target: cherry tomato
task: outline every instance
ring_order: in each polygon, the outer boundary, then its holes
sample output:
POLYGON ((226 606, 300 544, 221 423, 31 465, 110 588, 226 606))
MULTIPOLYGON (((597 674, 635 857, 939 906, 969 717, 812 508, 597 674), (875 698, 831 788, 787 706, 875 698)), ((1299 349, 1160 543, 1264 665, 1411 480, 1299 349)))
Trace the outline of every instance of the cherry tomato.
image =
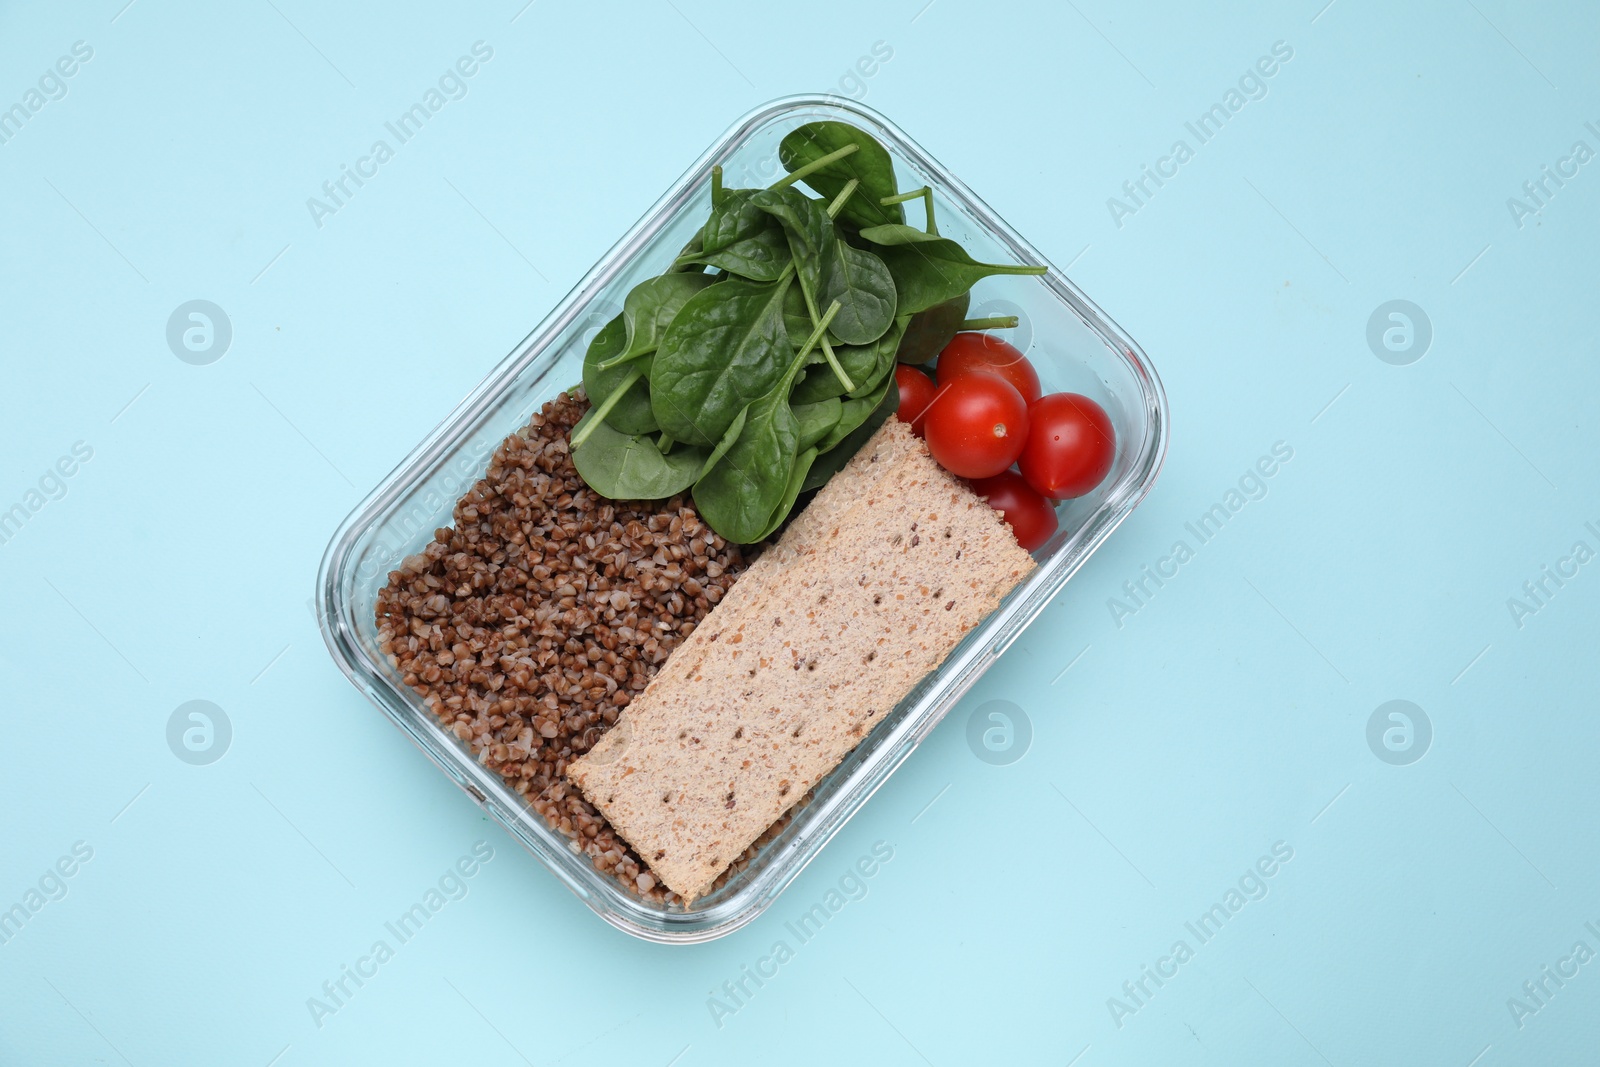
POLYGON ((937 393, 937 387, 928 375, 915 367, 902 364, 896 367, 895 376, 899 394, 899 402, 896 414, 899 419, 912 424, 914 432, 920 437, 923 433, 919 418, 937 393))
POLYGON ((992 477, 973 481, 970 486, 977 495, 984 498, 1009 524, 1021 547, 1031 552, 1039 548, 1057 531, 1059 524, 1055 509, 1017 473, 1008 470, 992 477))
POLYGON ((1040 380, 1035 370, 1019 350, 999 337, 987 333, 967 332, 957 334, 941 353, 936 366, 938 384, 943 385, 966 373, 984 371, 997 374, 1009 381, 1029 405, 1040 398, 1041 392, 1040 380))
POLYGON ((1112 468, 1115 452, 1115 437, 1111 421, 1103 408, 1085 396, 1069 393, 1053 393, 1041 398, 1029 406, 1030 432, 1019 458, 1019 470, 1030 485, 1045 496, 1059 500, 1082 496, 1097 486, 1112 468))
POLYGON ((950 472, 965 478, 985 478, 1001 473, 1014 463, 1028 438, 1029 419, 1026 405, 1018 391, 1005 380, 987 372, 962 375, 941 387, 923 417, 925 439, 934 458, 950 472))

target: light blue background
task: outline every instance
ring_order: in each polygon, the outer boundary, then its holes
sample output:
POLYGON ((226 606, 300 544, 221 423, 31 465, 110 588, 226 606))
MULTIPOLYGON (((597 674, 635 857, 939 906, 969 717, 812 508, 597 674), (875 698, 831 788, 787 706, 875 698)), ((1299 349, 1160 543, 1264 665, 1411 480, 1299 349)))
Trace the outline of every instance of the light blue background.
POLYGON ((1599 10, 1582 3, 1299 1, 1288 4, 819 3, 758 14, 732 0, 387 6, 101 0, 0 14, 0 106, 10 106, 79 39, 95 55, 1 150, 0 509, 17 502, 79 440, 94 454, 0 551, 0 681, 5 719, 0 909, 18 900, 78 840, 94 855, 0 952, 0 1062, 22 1064, 670 1063, 1541 1064, 1591 1061, 1600 1035, 1600 959, 1517 1027, 1506 1001, 1600 926, 1596 632, 1600 562, 1592 562, 1519 628, 1506 602, 1581 539, 1598 550, 1596 299, 1600 162, 1591 162, 1520 229, 1505 202, 1580 139, 1600 150, 1599 10), (706 947, 650 946, 609 929, 492 825, 337 674, 306 605, 331 530, 734 118, 770 97, 831 89, 865 97, 964 179, 1141 341, 1166 382, 1175 431, 1155 493, 764 919, 706 947), (495 52, 455 100, 319 230, 304 204, 479 39, 495 52), (1105 205, 1278 40, 1295 53, 1253 101, 1119 229, 1105 205), (495 858, 320 1029, 306 1004, 479 839, 495 858), (1294 459, 1120 629, 1106 605, 1279 440, 1294 459), (878 840, 894 859, 721 1028, 706 998, 758 958, 878 840), (1294 859, 1120 1029, 1107 1005, 1279 840, 1294 859), (164 340, 172 309, 197 297, 223 306, 235 332, 225 359, 207 367, 179 362, 164 340), (1424 307, 1435 335, 1420 363, 1391 367, 1367 348, 1367 317, 1391 298, 1424 307), (167 749, 167 717, 192 698, 225 708, 234 738, 219 763, 190 767, 167 749), (1392 767, 1368 750, 1367 717, 1397 697, 1426 710, 1435 738, 1419 763, 1392 767), (1026 709, 1034 739, 1019 763, 991 767, 967 748, 965 719, 996 698, 1026 709), (880 41, 894 53, 870 78, 840 81, 880 41))

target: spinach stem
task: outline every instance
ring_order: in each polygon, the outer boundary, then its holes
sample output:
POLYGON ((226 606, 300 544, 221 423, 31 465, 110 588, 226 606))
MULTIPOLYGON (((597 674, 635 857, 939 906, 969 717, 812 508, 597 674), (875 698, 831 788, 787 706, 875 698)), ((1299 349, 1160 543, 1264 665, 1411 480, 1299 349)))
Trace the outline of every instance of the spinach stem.
POLYGON ((711 172, 711 201, 713 208, 719 206, 722 200, 723 190, 723 171, 721 165, 715 165, 711 172))
POLYGON ((848 200, 856 191, 860 184, 859 180, 852 178, 829 205, 826 211, 830 219, 836 218, 839 212, 848 200))
POLYGON ((644 351, 637 353, 626 353, 607 359, 596 365, 596 370, 607 370, 620 365, 634 361, 649 353, 644 351))
POLYGON ((841 308, 840 301, 834 300, 823 314, 797 355, 786 376, 791 379, 799 369, 816 346, 822 341, 828 327, 841 308))
MULTIPOLYGON (((800 286, 810 320, 814 324, 819 320, 819 314, 812 293, 805 283, 805 277, 799 277, 800 286)), ((793 266, 793 260, 790 265, 793 266)))
POLYGON ((767 187, 770 190, 778 190, 789 186, 815 172, 859 150, 859 145, 852 143, 818 158, 791 172, 786 176, 767 187))
POLYGON ((619 384, 592 413, 588 421, 583 428, 572 435, 569 447, 574 451, 584 443, 595 428, 599 425, 633 385, 643 377, 643 370, 636 368, 628 373, 619 384))
POLYGON ((961 323, 959 329, 963 331, 1016 328, 1020 323, 1017 315, 966 319, 961 323))
POLYGON ((663 431, 658 441, 658 447, 660 452, 664 455, 669 454, 675 442, 669 433, 663 431))
MULTIPOLYGON (((847 392, 855 390, 855 385, 850 377, 844 370, 825 335, 819 340, 827 363, 847 392)), ((806 288, 802 281, 801 289, 806 304, 809 316, 814 324, 818 322, 819 318, 813 296, 806 288)))
POLYGON ((854 392, 856 386, 840 364, 836 355, 827 341, 823 338, 822 345, 827 363, 847 393, 854 392))
POLYGON ((880 198, 879 203, 884 206, 902 203, 919 198, 923 199, 925 204, 926 220, 925 232, 931 235, 939 235, 935 217, 933 194, 931 187, 926 185, 917 190, 888 197, 880 198))
POLYGON ((1043 275, 1048 273, 1049 268, 1041 265, 1012 265, 984 264, 986 268, 997 274, 1022 275, 1043 275))

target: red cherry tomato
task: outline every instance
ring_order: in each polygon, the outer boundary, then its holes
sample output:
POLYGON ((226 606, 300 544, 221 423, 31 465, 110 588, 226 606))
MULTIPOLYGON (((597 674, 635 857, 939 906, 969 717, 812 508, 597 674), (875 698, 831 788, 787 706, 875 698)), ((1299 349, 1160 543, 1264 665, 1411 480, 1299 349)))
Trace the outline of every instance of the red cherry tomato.
POLYGON ((1103 408, 1085 396, 1069 393, 1053 393, 1040 398, 1029 407, 1030 433, 1019 458, 1019 470, 1030 485, 1045 496, 1059 500, 1082 496, 1100 484, 1111 468, 1115 454, 1115 436, 1111 421, 1103 408))
POLYGON ((940 354, 936 367, 939 385, 944 385, 965 373, 985 371, 999 375, 1009 381, 1029 405, 1040 398, 1041 392, 1040 380, 1035 370, 1019 350, 999 337, 987 333, 967 332, 957 334, 940 354))
POLYGON ((962 375, 941 387, 923 417, 925 439, 934 458, 950 472, 965 478, 985 478, 1001 473, 1013 464, 1027 441, 1029 422, 1027 407, 1018 391, 1005 380, 987 372, 962 375))
POLYGON ((970 486, 977 495, 984 498, 1009 524, 1021 547, 1031 552, 1039 548, 1057 531, 1059 524, 1055 509, 1018 474, 1008 470, 992 477, 973 481, 970 486))
POLYGON ((937 393, 937 387, 928 375, 915 367, 902 364, 896 367, 895 376, 899 394, 899 401, 896 415, 901 420, 912 424, 914 432, 919 436, 923 435, 919 418, 937 393))

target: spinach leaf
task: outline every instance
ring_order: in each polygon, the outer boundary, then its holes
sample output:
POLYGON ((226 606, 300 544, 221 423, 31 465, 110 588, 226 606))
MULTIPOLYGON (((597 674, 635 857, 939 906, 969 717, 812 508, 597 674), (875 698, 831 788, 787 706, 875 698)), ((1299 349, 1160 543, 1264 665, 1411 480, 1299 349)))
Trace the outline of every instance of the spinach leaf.
POLYGON ((844 467, 860 448, 898 409, 899 393, 897 387, 886 390, 880 403, 865 419, 836 444, 825 452, 821 451, 803 481, 802 493, 819 488, 844 467))
POLYGON ((667 273, 676 273, 683 272, 696 273, 701 272, 701 266, 693 259, 702 249, 703 232, 696 232, 685 244, 672 265, 668 269, 667 273))
POLYGON ((769 391, 782 377, 794 353, 782 316, 783 300, 790 283, 787 276, 772 284, 730 279, 703 289, 688 300, 670 324, 653 359, 650 375, 650 404, 658 424, 675 439, 692 445, 711 446, 722 436, 742 408, 769 391))
POLYGON ((707 456, 707 450, 678 445, 664 456, 650 436, 620 433, 605 421, 588 428, 595 412, 591 408, 574 428, 572 436, 577 437, 582 430, 586 436, 572 454, 573 463, 589 487, 602 496, 617 500, 652 500, 670 497, 686 490, 692 485, 707 456))
POLYGON ((770 229, 775 225, 769 215, 751 203, 751 197, 760 190, 750 189, 725 190, 723 200, 712 210, 703 229, 700 251, 704 253, 716 252, 770 229))
POLYGON ((790 263, 790 251, 782 228, 775 227, 770 230, 714 253, 708 253, 703 256, 703 262, 728 273, 754 281, 775 281, 790 263))
POLYGON ((843 412, 844 405, 836 396, 813 403, 792 406, 799 426, 799 446, 802 451, 809 448, 825 438, 837 424, 843 412))
POLYGON ((751 196, 751 203, 778 220, 786 234, 791 256, 809 306, 824 306, 827 302, 821 299, 822 282, 834 268, 833 263, 839 253, 832 222, 823 204, 792 188, 761 190, 751 196))
POLYGON ((791 286, 786 294, 783 309, 785 325, 791 339, 804 338, 810 334, 814 324, 805 302, 803 294, 798 286, 791 286))
POLYGON ((899 297, 898 314, 919 312, 970 290, 973 284, 985 277, 998 274, 1033 275, 1046 273, 1047 267, 980 263, 973 260, 957 242, 904 225, 886 225, 864 228, 859 235, 879 247, 879 255, 893 276, 899 297))
POLYGON ((902 363, 923 364, 937 356, 960 331, 970 303, 970 292, 963 293, 911 315, 897 352, 897 359, 902 363))
POLYGON ((724 191, 722 200, 713 210, 702 232, 701 250, 696 254, 699 261, 752 280, 775 281, 788 264, 790 256, 788 244, 781 224, 769 214, 751 203, 751 197, 759 190, 740 189, 724 191))
POLYGON ((694 478, 696 482, 703 478, 719 463, 741 434, 749 412, 749 407, 741 409, 717 445, 712 449, 694 478))
POLYGON ((885 376, 872 392, 860 398, 847 399, 843 402, 840 418, 828 435, 818 442, 819 452, 826 452, 837 446, 853 431, 860 426, 876 411, 882 406, 887 393, 893 391, 898 407, 898 388, 892 374, 885 376))
POLYGON ((852 346, 835 350, 842 360, 847 353, 851 356, 853 364, 870 356, 872 364, 860 368, 860 373, 850 375, 857 387, 845 394, 853 399, 875 392, 885 376, 891 376, 896 365, 896 354, 908 317, 903 316, 894 320, 889 329, 873 344, 865 346, 852 346))
MULTIPOLYGON (((902 316, 876 341, 868 345, 844 345, 834 349, 835 356, 856 387, 849 395, 858 397, 875 390, 885 374, 892 371, 904 321, 910 316, 902 316)), ((846 395, 845 387, 829 367, 813 364, 807 368, 804 378, 795 387, 791 395, 791 403, 797 406, 846 395)))
POLYGON ((792 510, 818 453, 814 447, 804 447, 795 462, 784 497, 775 510, 768 527, 761 535, 760 540, 767 540, 787 518, 792 510))
POLYGON ((614 360, 619 363, 655 351, 667 327, 686 301, 697 292, 712 284, 715 279, 705 274, 669 274, 648 279, 636 285, 625 298, 623 314, 628 340, 626 350, 614 360))
MULTIPOLYGON (((845 396, 845 386, 825 363, 818 362, 808 366, 803 379, 796 385, 791 396, 791 403, 797 406, 815 403, 833 397, 845 396)), ((835 349, 836 356, 853 382, 865 381, 873 372, 876 364, 875 346, 845 346, 835 349)))
POLYGON ((818 305, 825 305, 837 299, 842 307, 829 329, 832 335, 845 344, 870 344, 882 336, 896 316, 897 294, 894 279, 885 263, 871 252, 858 249, 836 238, 834 255, 826 261, 817 297, 818 305))
POLYGON ((772 516, 785 498, 799 448, 799 424, 788 402, 787 375, 784 380, 750 405, 744 428, 721 461, 694 484, 693 497, 698 514, 718 533, 732 542, 747 544, 758 542, 774 524, 772 516))
MULTIPOLYGON (((592 404, 598 405, 620 387, 634 369, 643 369, 649 374, 649 357, 635 364, 624 364, 601 370, 599 365, 622 354, 626 347, 627 335, 624 313, 616 316, 596 333, 586 352, 583 365, 583 385, 592 404)), ((624 434, 641 434, 653 432, 660 428, 652 411, 649 378, 642 378, 629 388, 606 416, 605 423, 624 434)))
POLYGON ((784 137, 779 148, 780 161, 791 172, 846 145, 855 144, 859 150, 807 175, 803 180, 824 197, 832 200, 853 177, 861 182, 861 190, 843 207, 842 216, 861 226, 904 223, 904 212, 900 204, 882 205, 878 201, 897 194, 893 166, 886 149, 866 132, 841 122, 821 121, 803 125, 784 137))
MULTIPOLYGON (((786 232, 807 315, 814 320, 820 305, 837 303, 841 306, 830 333, 838 329, 838 323, 848 318, 844 336, 874 340, 886 330, 894 314, 893 280, 870 253, 861 253, 837 238, 827 209, 820 202, 788 188, 764 190, 752 197, 752 202, 778 219, 786 232), (846 254, 852 257, 848 267, 841 262, 846 254)), ((826 336, 822 338, 823 357, 833 364, 838 361, 826 336)), ((849 389, 857 382, 840 363, 835 372, 849 376, 849 389)))
MULTIPOLYGON (((789 401, 790 390, 814 345, 818 343, 840 309, 836 301, 827 309, 772 389, 747 407, 743 427, 724 456, 695 483, 694 498, 697 509, 708 524, 722 536, 738 543, 753 543, 762 539, 782 522, 800 490, 794 485, 796 460, 801 451, 801 424, 789 401)), ((807 468, 816 452, 808 447, 807 468)))

